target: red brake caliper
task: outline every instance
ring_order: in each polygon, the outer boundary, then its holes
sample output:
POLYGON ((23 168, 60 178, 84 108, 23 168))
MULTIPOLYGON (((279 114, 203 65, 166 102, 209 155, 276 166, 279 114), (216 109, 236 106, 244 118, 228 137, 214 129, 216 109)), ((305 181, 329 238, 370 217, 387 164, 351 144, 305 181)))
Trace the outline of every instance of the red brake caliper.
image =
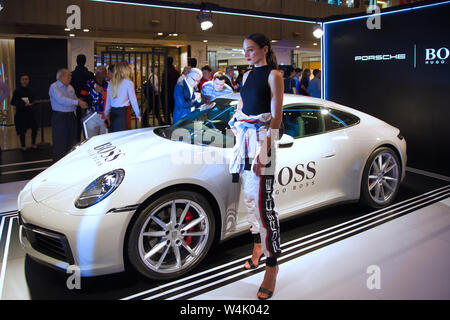
MULTIPOLYGON (((187 224, 194 219, 194 217, 192 213, 191 213, 189 209, 186 214, 185 220, 187 224)), ((188 246, 191 244, 192 240, 192 236, 187 236, 186 238, 185 236, 185 241, 188 246)), ((194 227, 188 230, 189 231, 193 231, 194 229, 194 227)))

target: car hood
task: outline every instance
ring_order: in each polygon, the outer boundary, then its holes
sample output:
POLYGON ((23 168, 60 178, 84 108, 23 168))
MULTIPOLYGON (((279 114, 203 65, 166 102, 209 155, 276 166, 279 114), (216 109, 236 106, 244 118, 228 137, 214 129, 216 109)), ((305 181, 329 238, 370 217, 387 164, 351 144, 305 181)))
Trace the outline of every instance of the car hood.
POLYGON ((188 144, 172 141, 161 137, 155 134, 152 128, 145 128, 114 133, 96 136, 76 148, 56 163, 34 178, 31 182, 32 193, 35 200, 39 202, 77 185, 83 190, 86 187, 95 179, 104 174, 115 169, 121 168, 125 170, 131 166, 166 156, 175 148, 181 144, 188 146, 188 144))

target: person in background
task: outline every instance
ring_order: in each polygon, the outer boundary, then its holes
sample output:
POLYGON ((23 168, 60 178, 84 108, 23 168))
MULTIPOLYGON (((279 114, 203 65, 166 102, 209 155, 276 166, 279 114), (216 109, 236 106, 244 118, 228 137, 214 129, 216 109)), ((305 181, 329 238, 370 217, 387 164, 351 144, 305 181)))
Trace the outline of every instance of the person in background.
MULTIPOLYGON (((86 56, 83 54, 79 54, 76 59, 77 65, 73 71, 72 74, 71 86, 74 88, 77 98, 83 100, 87 102, 89 94, 89 91, 86 85, 88 81, 94 79, 94 74, 88 70, 85 66, 86 62, 86 56)), ((79 142, 81 141, 82 123, 82 119, 85 115, 85 111, 79 106, 77 106, 76 114, 77 124, 77 141, 79 142)))
POLYGON ((82 109, 87 109, 88 105, 85 101, 76 96, 74 88, 70 85, 72 77, 71 72, 67 69, 59 69, 56 76, 57 81, 51 84, 49 91, 50 100, 53 112, 51 121, 52 125, 53 153, 53 161, 56 162, 67 154, 77 142, 77 119, 75 115, 75 111, 78 104, 82 109))
POLYGON ((200 82, 198 87, 200 92, 202 89, 202 87, 205 82, 211 81, 213 77, 212 70, 208 65, 206 65, 200 70, 202 70, 203 76, 200 82))
POLYGON ((309 91, 308 93, 309 79, 311 74, 310 69, 307 69, 307 68, 303 70, 302 77, 300 81, 300 89, 299 94, 301 95, 310 96, 309 91))
POLYGON ((104 119, 104 106, 106 102, 108 83, 106 80, 107 74, 107 69, 103 66, 99 66, 96 71, 95 75, 95 79, 88 81, 87 86, 88 91, 89 89, 88 103, 89 107, 88 110, 88 114, 83 121, 83 125, 84 131, 86 138, 90 138, 94 136, 107 133, 107 130, 104 119))
POLYGON ((295 68, 295 75, 294 79, 296 83, 296 87, 297 93, 298 95, 300 91, 300 80, 302 72, 302 69, 300 68, 295 68))
POLYGON ((224 73, 219 71, 215 73, 212 80, 204 83, 203 87, 201 91, 203 97, 206 101, 208 103, 220 96, 228 94, 233 93, 233 90, 229 86, 225 84, 227 78, 224 73))
POLYGON ((242 68, 239 72, 239 74, 237 78, 236 77, 236 82, 238 86, 237 92, 238 90, 238 93, 241 89, 243 85, 243 76, 245 72, 244 68, 243 70, 242 68))
POLYGON ((183 117, 191 112, 193 107, 197 107, 201 105, 202 98, 200 93, 194 91, 200 81, 202 77, 202 73, 200 69, 196 68, 191 68, 188 74, 184 80, 176 85, 174 91, 174 99, 175 103, 173 117, 173 123, 175 123, 183 117))
POLYGON ((33 93, 29 87, 30 79, 29 75, 23 74, 25 75, 20 76, 20 83, 14 92, 12 97, 11 104, 16 107, 16 113, 14 119, 17 133, 20 137, 21 147, 22 151, 26 151, 26 132, 29 127, 32 131, 31 137, 32 145, 32 149, 37 149, 36 142, 38 127, 35 117, 34 111, 32 108, 35 99, 33 93))
POLYGON ((311 96, 317 98, 321 98, 321 71, 318 69, 314 69, 313 72, 314 77, 310 82, 308 88, 308 90, 311 96))
POLYGON ((188 61, 188 66, 190 66, 192 68, 197 68, 197 59, 195 58, 189 58, 188 61))
POLYGON ((226 73, 225 74, 227 78, 226 83, 226 84, 232 88, 234 92, 238 92, 237 91, 239 88, 235 80, 234 67, 232 66, 228 66, 226 69, 226 73))
POLYGON ((0 104, 2 104, 5 99, 9 96, 10 90, 7 84, 0 80, 0 104))
POLYGON ((293 94, 297 94, 297 89, 296 89, 294 77, 295 77, 295 71, 291 68, 287 68, 286 73, 284 77, 284 93, 293 94))
POLYGON ((108 65, 107 70, 106 76, 106 80, 109 86, 111 79, 112 81, 112 78, 114 74, 114 65, 112 64, 110 65, 108 65))
MULTIPOLYGON (((0 82, 0 105, 3 105, 4 100, 9 96, 10 90, 7 84, 5 84, 1 79, 0 82)), ((2 151, 0 146, 0 161, 1 159, 2 151)))
POLYGON ((148 127, 149 125, 148 120, 148 116, 151 110, 156 117, 160 126, 165 125, 165 123, 161 117, 161 112, 160 108, 161 104, 160 95, 161 91, 160 88, 159 75, 159 71, 158 67, 154 67, 152 72, 150 68, 150 75, 144 87, 144 94, 147 100, 147 107, 143 115, 142 123, 142 127, 148 127))
POLYGON ((141 121, 141 119, 138 102, 136 97, 134 83, 130 80, 132 71, 129 62, 123 61, 115 65, 114 75, 108 88, 105 109, 105 118, 107 119, 108 127, 110 127, 112 132, 116 132, 126 130, 128 129, 127 118, 127 108, 130 103, 139 122, 141 121))
POLYGON ((173 114, 174 108, 174 89, 178 79, 180 76, 180 71, 176 70, 173 64, 173 58, 168 56, 167 61, 167 72, 163 74, 162 89, 162 93, 167 95, 167 100, 164 95, 163 101, 168 101, 168 113, 169 118, 165 120, 169 123, 171 122, 171 118, 173 114), (167 89, 165 88, 166 84, 166 73, 167 75, 167 89))

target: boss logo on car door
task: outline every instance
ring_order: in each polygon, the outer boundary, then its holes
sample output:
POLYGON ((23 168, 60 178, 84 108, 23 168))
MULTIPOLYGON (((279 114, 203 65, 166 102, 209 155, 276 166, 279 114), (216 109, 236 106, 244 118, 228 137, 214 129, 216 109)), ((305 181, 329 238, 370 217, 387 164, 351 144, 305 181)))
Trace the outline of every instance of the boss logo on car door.
POLYGON ((290 188, 293 190, 301 190, 306 187, 313 186, 315 183, 314 179, 317 173, 315 161, 311 161, 306 164, 297 164, 294 168, 288 167, 284 167, 279 171, 277 176, 276 183, 280 188, 275 191, 275 194, 279 194, 280 192, 284 193, 290 188))
POLYGON ((96 152, 97 154, 101 158, 106 162, 110 162, 116 159, 125 154, 121 152, 122 151, 115 146, 111 144, 113 143, 108 142, 108 143, 103 144, 93 148, 96 152))

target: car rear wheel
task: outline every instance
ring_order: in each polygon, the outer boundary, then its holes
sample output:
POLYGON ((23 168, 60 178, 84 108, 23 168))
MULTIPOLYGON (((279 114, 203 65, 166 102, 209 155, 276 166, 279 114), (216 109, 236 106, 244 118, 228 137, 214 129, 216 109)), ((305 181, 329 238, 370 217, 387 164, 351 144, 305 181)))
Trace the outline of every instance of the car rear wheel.
POLYGON ((387 206, 393 202, 398 191, 401 177, 401 170, 399 158, 393 150, 387 147, 383 147, 374 151, 367 161, 363 174, 361 189, 361 201, 365 204, 373 208, 382 208, 387 206))
POLYGON ((128 241, 128 257, 133 266, 146 277, 154 279, 170 279, 178 277, 188 272, 200 263, 210 248, 214 239, 215 227, 214 215, 210 205, 202 195, 193 192, 183 191, 177 191, 164 196, 149 205, 141 211, 132 228, 128 241))

